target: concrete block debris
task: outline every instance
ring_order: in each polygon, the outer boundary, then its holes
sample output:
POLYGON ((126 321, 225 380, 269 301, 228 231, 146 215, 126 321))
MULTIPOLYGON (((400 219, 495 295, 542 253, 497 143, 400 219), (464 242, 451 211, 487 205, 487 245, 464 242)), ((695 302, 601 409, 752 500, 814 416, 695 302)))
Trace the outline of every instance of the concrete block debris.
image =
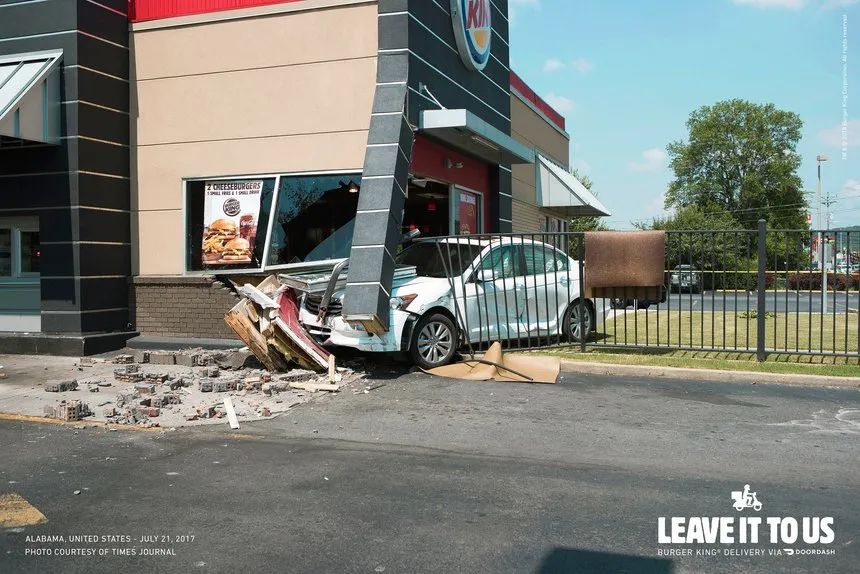
POLYGON ((120 381, 130 383, 136 383, 141 381, 144 379, 144 375, 137 364, 129 364, 114 370, 114 379, 120 381))
POLYGON ((212 381, 208 381, 204 380, 203 381, 199 381, 198 385, 198 389, 202 392, 206 393, 207 392, 212 392, 213 388, 212 381))
POLYGON ((134 387, 135 393, 143 395, 143 394, 150 395, 155 394, 155 385, 148 383, 137 383, 134 387))
POLYGON ((209 366, 206 370, 206 376, 212 378, 214 378, 219 377, 220 373, 219 368, 216 366, 209 366))
POLYGON ((286 373, 278 375, 277 379, 281 381, 290 382, 306 382, 318 377, 318 373, 309 370, 301 369, 294 369, 286 373))
POLYGON ((150 359, 150 355, 149 351, 143 350, 137 350, 134 354, 134 362, 140 364, 144 363, 148 363, 150 359))
POLYGON ((114 357, 112 361, 115 364, 132 364, 135 360, 135 356, 130 354, 119 354, 114 357))
POLYGON ((144 381, 151 383, 164 383, 169 378, 167 374, 161 373, 155 373, 152 372, 144 374, 144 381))
POLYGON ((227 381, 212 381, 212 388, 213 392, 227 392, 227 381))
POLYGON ((65 381, 57 383, 50 383, 45 385, 45 391, 50 392, 62 392, 73 391, 78 388, 78 384, 76 380, 69 381, 65 381))
POLYGON ((77 400, 64 401, 54 405, 45 405, 43 412, 46 417, 68 422, 73 421, 78 421, 88 416, 92 415, 90 408, 87 404, 77 400))
POLYGON ((181 397, 176 393, 165 393, 162 398, 162 404, 167 405, 176 405, 181 404, 181 397))
POLYGON ((150 364, 164 365, 172 365, 176 364, 176 356, 174 353, 166 352, 160 352, 156 353, 150 353, 150 364))

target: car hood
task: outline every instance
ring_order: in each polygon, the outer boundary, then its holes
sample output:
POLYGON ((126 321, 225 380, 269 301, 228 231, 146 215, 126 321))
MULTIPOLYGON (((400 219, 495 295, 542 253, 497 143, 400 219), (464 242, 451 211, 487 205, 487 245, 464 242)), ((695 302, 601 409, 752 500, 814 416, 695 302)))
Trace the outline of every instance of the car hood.
POLYGON ((417 290, 424 290, 428 288, 436 288, 443 286, 450 289, 450 284, 448 278, 439 278, 418 276, 397 280, 395 280, 392 286, 393 293, 400 292, 404 294, 413 293, 417 290))

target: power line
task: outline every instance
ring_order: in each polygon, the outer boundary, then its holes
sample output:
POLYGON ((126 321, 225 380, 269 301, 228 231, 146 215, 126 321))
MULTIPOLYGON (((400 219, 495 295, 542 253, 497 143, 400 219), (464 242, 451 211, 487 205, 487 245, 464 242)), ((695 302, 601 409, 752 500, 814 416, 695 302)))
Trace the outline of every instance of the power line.
MULTIPOLYGON (((797 203, 795 204, 779 204, 771 206, 717 211, 703 213, 702 215, 716 215, 724 213, 736 213, 762 211, 770 212, 791 210, 800 207, 809 207, 807 203, 797 203)), ((623 222, 637 223, 653 221, 655 219, 659 218, 659 216, 653 216, 655 217, 650 217, 628 220, 609 220, 605 223, 620 222, 625 221, 623 222)))

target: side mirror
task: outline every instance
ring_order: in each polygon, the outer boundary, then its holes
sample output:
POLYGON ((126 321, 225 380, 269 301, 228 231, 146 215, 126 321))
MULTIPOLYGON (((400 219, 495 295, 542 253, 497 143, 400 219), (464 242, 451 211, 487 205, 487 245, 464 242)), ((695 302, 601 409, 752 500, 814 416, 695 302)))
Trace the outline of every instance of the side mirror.
POLYGON ((492 282, 497 279, 497 275, 493 269, 482 269, 476 272, 475 277, 475 282, 492 282))

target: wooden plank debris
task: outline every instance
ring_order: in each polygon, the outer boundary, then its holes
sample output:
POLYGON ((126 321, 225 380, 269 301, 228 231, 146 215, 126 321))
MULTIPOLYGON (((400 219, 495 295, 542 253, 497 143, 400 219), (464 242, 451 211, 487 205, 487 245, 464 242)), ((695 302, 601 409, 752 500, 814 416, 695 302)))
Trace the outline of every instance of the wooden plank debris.
POLYGON ((290 388, 298 390, 302 390, 312 392, 320 391, 339 392, 341 385, 336 384, 322 383, 294 382, 289 384, 290 388))
POLYGON ((306 332, 299 319, 299 309, 295 294, 291 289, 281 287, 276 276, 271 276, 256 287, 247 284, 239 291, 244 298, 225 315, 225 321, 264 366, 271 371, 280 371, 287 370, 291 364, 319 372, 325 372, 329 367, 330 353, 317 344, 306 332))
POLYGON ((223 402, 230 427, 233 429, 239 429, 240 427, 233 403, 231 397, 225 397, 223 402))

